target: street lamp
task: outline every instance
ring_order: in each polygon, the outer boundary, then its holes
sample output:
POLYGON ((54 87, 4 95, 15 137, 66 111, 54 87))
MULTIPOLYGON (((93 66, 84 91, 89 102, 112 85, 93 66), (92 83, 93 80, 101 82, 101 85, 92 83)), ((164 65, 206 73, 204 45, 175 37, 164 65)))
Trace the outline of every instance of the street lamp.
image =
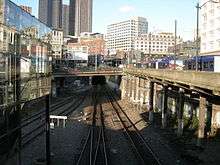
POLYGON ((198 62, 199 48, 199 10, 203 7, 208 3, 210 2, 213 3, 220 3, 220 0, 216 1, 212 0, 208 0, 208 1, 204 3, 200 6, 198 2, 196 6, 197 10, 197 20, 196 35, 196 71, 198 71, 198 62))

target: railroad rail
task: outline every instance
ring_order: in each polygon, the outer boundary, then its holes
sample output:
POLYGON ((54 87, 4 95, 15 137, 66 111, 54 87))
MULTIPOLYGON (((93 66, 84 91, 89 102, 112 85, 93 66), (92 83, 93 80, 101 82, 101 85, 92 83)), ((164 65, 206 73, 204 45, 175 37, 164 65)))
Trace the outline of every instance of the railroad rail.
POLYGON ((92 122, 90 126, 89 125, 89 130, 84 143, 78 159, 76 164, 78 165, 82 165, 86 164, 93 165, 99 164, 108 165, 108 159, 106 145, 105 130, 104 132, 105 127, 104 122, 104 114, 102 108, 102 104, 100 103, 98 103, 98 97, 97 93, 94 93, 92 103, 94 103, 91 115, 92 115, 92 122))
MULTIPOLYGON (((2 143, 6 140, 9 135, 16 131, 20 131, 18 130, 23 129, 26 127, 30 127, 31 130, 21 135, 21 148, 19 149, 24 149, 27 145, 31 144, 36 138, 40 136, 46 131, 45 126, 45 117, 42 118, 41 114, 45 111, 41 111, 34 114, 33 115, 22 120, 22 125, 11 130, 6 134, 2 135, 0 138, 2 143), (38 121, 41 123, 36 124, 36 121, 38 121)), ((52 112, 56 114, 57 115, 63 115, 67 116, 69 115, 76 109, 81 105, 87 96, 87 94, 88 93, 84 92, 83 96, 82 96, 78 98, 63 109, 60 109, 74 98, 71 97, 69 98, 68 99, 52 105, 52 110, 51 108, 50 113, 52 112)), ((13 155, 14 154, 10 155, 13 156, 13 155)))
POLYGON ((150 145, 146 142, 144 138, 136 127, 135 125, 128 116, 117 101, 114 94, 110 89, 106 87, 106 92, 107 98, 111 104, 114 110, 115 111, 120 122, 122 127, 124 130, 125 135, 129 141, 137 159, 140 165, 141 164, 145 165, 147 164, 162 165, 161 161, 152 149, 150 145))
MULTIPOLYGON (((40 124, 36 126, 29 132, 23 135, 22 134, 22 139, 23 143, 22 144, 22 148, 23 148, 27 145, 31 143, 35 139, 39 136, 43 134, 46 131, 44 126, 45 124, 45 118, 42 119, 41 116, 36 118, 41 119, 40 124)), ((71 103, 66 107, 60 111, 57 111, 61 108, 65 105, 66 105, 67 102, 65 101, 60 105, 55 108, 57 109, 52 109, 49 113, 54 112, 55 115, 59 116, 61 115, 68 116, 82 104, 86 97, 86 96, 85 92, 84 95, 81 97, 80 97, 71 103)), ((28 124, 33 124, 34 121, 36 121, 36 119, 30 123, 28 124)))

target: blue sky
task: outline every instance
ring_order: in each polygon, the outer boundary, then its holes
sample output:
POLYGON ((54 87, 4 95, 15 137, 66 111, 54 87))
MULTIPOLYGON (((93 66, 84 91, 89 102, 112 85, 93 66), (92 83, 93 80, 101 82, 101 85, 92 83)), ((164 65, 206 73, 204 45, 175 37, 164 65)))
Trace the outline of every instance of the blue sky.
MULTIPOLYGON (((139 16, 146 17, 149 23, 149 31, 155 31, 159 30, 164 31, 174 32, 174 20, 176 19, 178 23, 178 28, 177 33, 186 40, 189 39, 193 39, 193 32, 196 26, 196 9, 195 7, 198 0, 93 0, 93 31, 98 32, 105 33, 108 24, 114 23, 123 20, 128 19, 133 16, 139 16)), ((16 3, 31 6, 33 9, 33 13, 36 17, 38 14, 38 0, 11 0, 16 3)), ((64 3, 68 4, 69 0, 64 0, 64 3)))

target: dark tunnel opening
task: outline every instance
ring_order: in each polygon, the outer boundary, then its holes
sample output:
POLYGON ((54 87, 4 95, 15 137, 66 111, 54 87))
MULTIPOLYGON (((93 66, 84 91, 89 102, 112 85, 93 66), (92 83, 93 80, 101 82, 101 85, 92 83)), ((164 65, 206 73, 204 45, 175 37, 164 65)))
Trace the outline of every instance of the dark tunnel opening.
POLYGON ((106 84, 106 80, 105 76, 93 76, 92 79, 92 85, 105 85, 106 84))

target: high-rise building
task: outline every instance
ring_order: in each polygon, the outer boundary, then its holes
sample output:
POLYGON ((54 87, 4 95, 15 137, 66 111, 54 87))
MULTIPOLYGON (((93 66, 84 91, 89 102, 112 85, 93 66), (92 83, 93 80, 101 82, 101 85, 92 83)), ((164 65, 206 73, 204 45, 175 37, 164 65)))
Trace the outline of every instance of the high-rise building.
POLYGON ((52 9, 52 4, 51 2, 53 1, 49 0, 39 0, 38 16, 39 20, 48 26, 51 27, 51 23, 52 15, 51 17, 52 11, 51 13, 52 9))
POLYGON ((75 19, 76 13, 75 15, 76 11, 75 13, 76 5, 76 0, 70 0, 69 11, 69 33, 70 35, 74 35, 75 33, 75 19))
POLYGON ((118 50, 124 50, 126 51, 134 49, 134 39, 142 34, 144 34, 148 32, 148 23, 146 19, 147 18, 139 17, 135 17, 128 20, 117 23, 112 24, 107 26, 107 37, 106 35, 107 43, 107 48, 110 52, 114 52, 118 50))
POLYGON ((200 9, 200 37, 201 35, 200 51, 201 55, 220 55, 220 3, 215 3, 211 2, 205 3, 208 1, 206 0, 200 0, 200 5, 206 4, 200 9))
POLYGON ((92 32, 92 15, 93 1, 91 0, 70 0, 70 20, 69 18, 70 24, 70 34, 78 36, 83 32, 92 32))
POLYGON ((58 29, 62 28, 62 0, 39 0, 39 20, 41 21, 47 25, 54 28, 58 29))
POLYGON ((53 0, 52 3, 52 20, 51 18, 52 22, 52 27, 58 29, 62 28, 62 0, 53 0))
POLYGON ((28 6, 20 5, 21 8, 28 13, 32 14, 32 8, 28 6))
POLYGON ((62 27, 64 36, 68 35, 69 33, 69 5, 63 5, 62 21, 62 27))

